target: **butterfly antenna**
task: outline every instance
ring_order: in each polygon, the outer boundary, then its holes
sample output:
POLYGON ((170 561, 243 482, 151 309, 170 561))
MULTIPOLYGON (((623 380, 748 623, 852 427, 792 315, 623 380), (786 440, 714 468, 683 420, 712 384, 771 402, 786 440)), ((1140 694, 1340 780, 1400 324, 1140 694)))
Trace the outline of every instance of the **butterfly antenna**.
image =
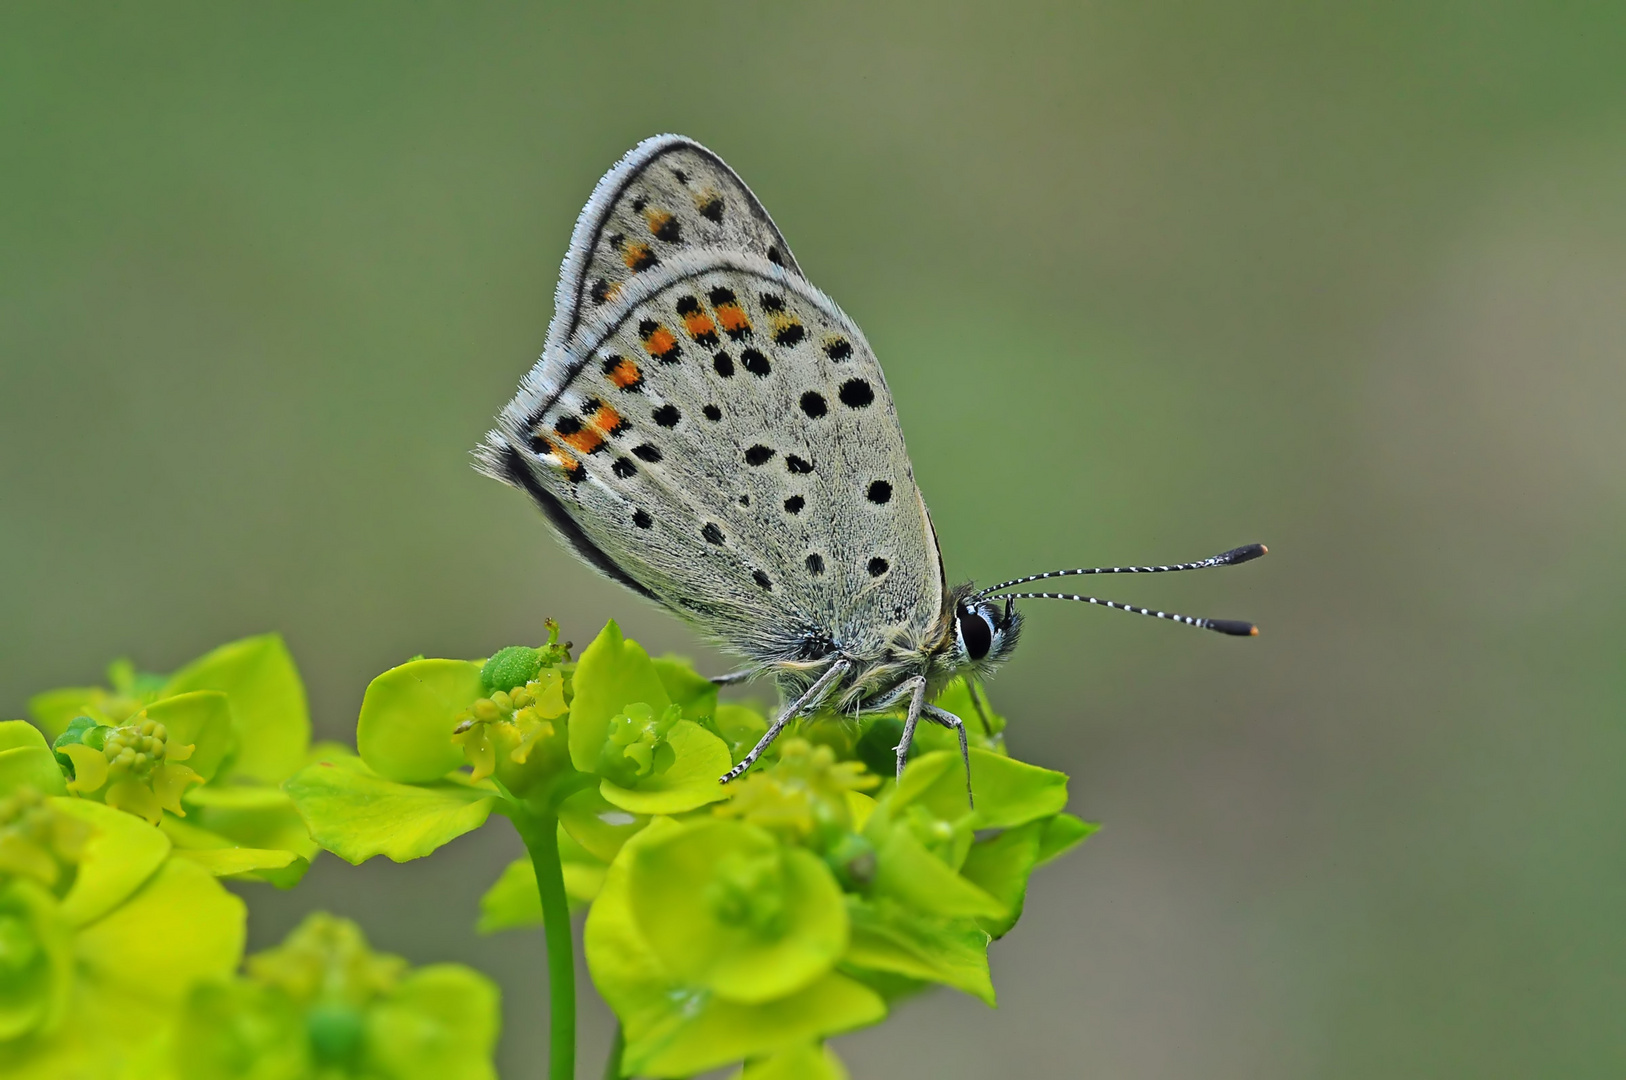
POLYGON ((1200 561, 1166 565, 1086 568, 1057 570, 1012 580, 984 589, 980 595, 985 597, 1010 587, 1057 577, 1108 574, 1149 574, 1196 570, 1219 566, 1239 565, 1265 555, 1269 551, 1263 543, 1254 543, 1232 549, 1200 561))
POLYGON ((1077 601, 1176 622, 1233 636, 1257 636, 1259 632, 1255 625, 1245 621, 1194 617, 1131 605, 1085 595, 1042 592, 1018 592, 990 598, 1011 600, 1034 599, 1055 599, 1077 601))

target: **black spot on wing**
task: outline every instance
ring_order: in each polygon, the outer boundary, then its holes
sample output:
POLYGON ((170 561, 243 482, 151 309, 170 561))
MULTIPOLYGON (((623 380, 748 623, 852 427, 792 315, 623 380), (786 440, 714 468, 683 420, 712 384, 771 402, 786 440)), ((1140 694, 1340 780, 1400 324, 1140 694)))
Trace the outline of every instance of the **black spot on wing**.
POLYGON ((828 410, 826 399, 816 391, 807 391, 800 397, 800 408, 809 418, 816 418, 824 416, 828 410))
POLYGON ((805 506, 805 499, 799 495, 793 495, 785 500, 783 506, 785 511, 793 515, 799 514, 805 506))
POLYGON ((612 471, 617 478, 626 479, 636 474, 637 468, 630 459, 621 456, 612 465, 612 471))
POLYGON ((735 371, 733 359, 725 352, 719 352, 714 355, 713 362, 714 369, 719 376, 725 378, 732 377, 735 371))
POLYGON ((654 410, 651 417, 660 426, 668 428, 676 427, 681 418, 680 412, 675 405, 667 404, 654 410))
POLYGON ((814 471, 814 465, 797 455, 792 454, 786 456, 786 467, 793 474, 806 474, 814 471))
POLYGON ((841 361, 850 358, 854 350, 849 341, 843 338, 836 338, 827 342, 824 347, 825 354, 833 361, 841 361))
POLYGON ((746 450, 744 457, 748 465, 755 466, 761 466, 773 458, 775 451, 767 446, 760 444, 755 444, 746 450))
POLYGON ((772 590, 772 582, 766 573, 759 569, 753 572, 753 579, 758 586, 765 590, 772 590))
POLYGON ((703 413, 708 420, 716 423, 722 419, 722 412, 715 404, 708 404, 703 409, 703 413))
POLYGON ((741 355, 741 362, 745 368, 757 377, 765 377, 771 372, 771 366, 766 356, 754 348, 746 348, 741 355))
POLYGON ((633 455, 648 463, 657 463, 662 460, 663 454, 654 444, 645 443, 632 448, 633 455))
POLYGON ((817 575, 823 574, 825 566, 823 557, 817 553, 811 553, 806 556, 805 563, 807 569, 810 574, 817 575))
POLYGON ((714 523, 707 523, 701 531, 703 537, 710 543, 716 545, 721 545, 724 541, 724 535, 719 526, 714 523))
POLYGON ((713 193, 703 200, 698 207, 699 213, 706 218, 714 223, 721 224, 724 214, 724 202, 721 196, 713 193))
POLYGON ((647 530, 652 527, 653 521, 650 515, 642 509, 638 509, 634 513, 632 517, 633 524, 638 528, 647 530))
POLYGON ((838 395, 843 404, 855 409, 867 407, 874 401, 874 392, 870 383, 866 380, 859 378, 854 378, 842 383, 839 389, 838 395))
POLYGON ((889 564, 886 559, 877 556, 871 558, 867 565, 867 571, 871 577, 879 577, 887 572, 889 568, 889 564))
POLYGON ((884 480, 875 480, 869 486, 866 493, 869 501, 879 505, 884 505, 890 501, 893 489, 890 483, 884 480))

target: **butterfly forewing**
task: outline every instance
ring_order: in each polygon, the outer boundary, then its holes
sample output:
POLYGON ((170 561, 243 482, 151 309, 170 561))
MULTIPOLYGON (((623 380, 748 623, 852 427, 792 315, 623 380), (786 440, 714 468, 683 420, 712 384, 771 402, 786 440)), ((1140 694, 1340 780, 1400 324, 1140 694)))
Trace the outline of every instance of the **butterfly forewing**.
POLYGON ((561 275, 554 322, 549 331, 547 354, 566 348, 585 321, 614 304, 631 280, 660 268, 681 254, 709 250, 755 255, 800 276, 795 259, 765 209, 741 179, 711 151, 682 136, 664 135, 645 140, 602 178, 578 220, 561 275))
POLYGON ((642 589, 721 640, 757 660, 812 659, 838 649, 876 649, 877 639, 898 633, 917 638, 937 621, 942 603, 941 571, 934 536, 910 468, 895 410, 875 356, 851 320, 798 275, 759 256, 702 252, 678 255, 640 276, 620 297, 580 325, 567 349, 554 387, 533 379, 505 412, 498 438, 521 455, 531 477, 550 494, 590 544, 642 589))

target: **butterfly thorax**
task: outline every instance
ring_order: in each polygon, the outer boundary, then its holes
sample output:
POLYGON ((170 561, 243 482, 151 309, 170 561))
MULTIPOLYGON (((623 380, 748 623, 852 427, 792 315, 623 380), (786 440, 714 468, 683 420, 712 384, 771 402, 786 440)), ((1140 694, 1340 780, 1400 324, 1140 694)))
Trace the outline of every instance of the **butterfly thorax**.
POLYGON ((927 700, 934 698, 948 681, 961 674, 983 681, 1013 652, 1020 632, 1020 614, 981 600, 974 587, 968 583, 948 591, 935 619, 928 624, 897 623, 857 635, 846 641, 815 631, 800 644, 807 655, 788 657, 753 656, 776 678, 787 700, 795 700, 837 660, 848 660, 852 667, 826 702, 839 712, 856 713, 889 697, 905 681, 924 676, 927 700))

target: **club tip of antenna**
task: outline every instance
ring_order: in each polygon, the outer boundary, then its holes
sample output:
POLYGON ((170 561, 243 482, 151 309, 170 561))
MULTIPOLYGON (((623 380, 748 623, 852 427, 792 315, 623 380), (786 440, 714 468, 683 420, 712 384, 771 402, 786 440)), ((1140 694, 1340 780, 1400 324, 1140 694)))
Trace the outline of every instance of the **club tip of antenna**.
POLYGON ((1247 562, 1260 557, 1268 553, 1268 548, 1262 543, 1253 543, 1229 550, 1218 557, 1218 561, 1223 565, 1236 565, 1247 562))
POLYGON ((1207 627, 1218 632, 1233 636, 1258 636, 1259 632, 1257 626, 1246 621, 1215 619, 1207 620, 1207 627))

